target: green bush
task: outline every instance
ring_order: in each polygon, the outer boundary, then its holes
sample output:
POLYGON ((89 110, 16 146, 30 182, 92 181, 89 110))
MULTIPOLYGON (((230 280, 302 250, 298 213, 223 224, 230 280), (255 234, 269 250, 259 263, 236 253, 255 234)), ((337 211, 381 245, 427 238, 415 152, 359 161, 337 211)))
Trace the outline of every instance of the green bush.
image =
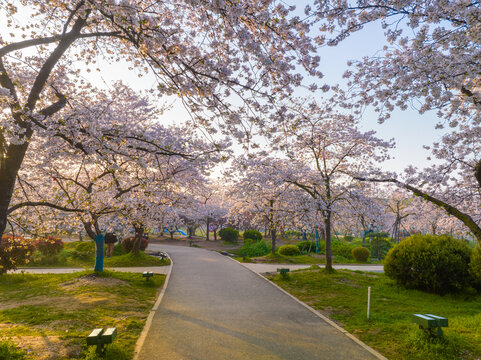
POLYGON ((407 288, 412 288, 439 294, 443 294, 460 290, 467 286, 470 280, 469 269, 471 250, 466 244, 446 235, 437 236, 431 235, 414 235, 404 240, 389 251, 384 261, 384 268, 386 275, 393 279, 399 284, 407 288))
POLYGON ((4 235, 1 242, 0 247, 0 274, 2 274, 9 270, 13 270, 22 265, 27 264, 30 260, 30 258, 34 251, 34 246, 31 241, 25 239, 21 237, 16 237, 4 235))
POLYGON ((306 253, 315 252, 316 246, 316 245, 315 241, 302 241, 296 244, 296 245, 299 249, 301 253, 306 253))
POLYGON ((389 240, 382 238, 372 238, 369 246, 370 248, 371 253, 372 257, 374 257, 380 260, 384 259, 388 252, 394 245, 389 240))
POLYGON ((370 252, 368 248, 360 246, 352 249, 352 255, 356 261, 363 262, 367 262, 368 258, 369 260, 370 252))
POLYGON ((248 230, 243 233, 244 243, 254 243, 262 240, 262 235, 259 231, 255 230, 248 230))
POLYGON ((14 343, 8 340, 0 340, 0 359, 3 360, 22 360, 26 358, 26 351, 23 350, 18 348, 17 347, 14 343))
POLYGON ((279 248, 278 252, 280 255, 289 256, 295 256, 300 255, 300 251, 297 245, 291 245, 287 244, 289 245, 284 245, 279 248))
POLYGON ((266 242, 262 241, 257 241, 259 242, 244 244, 241 249, 237 251, 238 254, 249 257, 258 257, 263 256, 269 253, 270 251, 270 247, 266 242))
POLYGON ((53 265, 66 264, 67 260, 67 254, 66 252, 62 252, 58 254, 52 255, 45 255, 39 252, 40 251, 35 251, 32 256, 31 259, 32 263, 36 265, 43 265, 48 266, 53 265))
POLYGON ((219 235, 223 241, 236 243, 238 241, 239 235, 239 231, 232 228, 226 227, 228 228, 223 228, 219 231, 219 235))
POLYGON ((63 241, 59 238, 56 238, 49 236, 46 238, 41 238, 37 239, 34 243, 36 249, 41 252, 44 256, 49 257, 57 254, 63 249, 64 245, 63 241))
POLYGON ((71 253, 73 258, 79 259, 82 260, 87 260, 91 259, 94 255, 95 254, 96 246, 94 241, 81 241, 76 244, 74 249, 71 253))
POLYGON ((126 254, 126 253, 123 248, 121 244, 119 243, 114 246, 113 256, 120 256, 126 254))
POLYGON ((331 241, 331 249, 332 255, 341 256, 344 258, 349 259, 353 259, 352 250, 352 249, 356 247, 357 246, 346 242, 336 241, 331 241))
POLYGON ((350 235, 346 235, 345 237, 344 235, 344 240, 346 241, 350 241, 349 242, 353 240, 354 238, 354 237, 350 235))
POLYGON ((471 285, 478 290, 481 290, 481 248, 478 244, 473 252, 471 258, 469 266, 469 271, 472 278, 472 280, 471 285))

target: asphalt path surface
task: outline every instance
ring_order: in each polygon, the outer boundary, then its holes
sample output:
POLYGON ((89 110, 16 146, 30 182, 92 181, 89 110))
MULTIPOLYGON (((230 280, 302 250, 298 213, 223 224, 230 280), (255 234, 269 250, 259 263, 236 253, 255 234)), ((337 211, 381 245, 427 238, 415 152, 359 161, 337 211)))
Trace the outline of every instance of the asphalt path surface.
POLYGON ((214 360, 221 359, 238 360, 254 359, 258 360, 277 359, 295 360, 334 359, 339 360, 346 359, 353 360, 376 359, 377 357, 287 295, 245 267, 215 252, 194 248, 151 244, 149 249, 166 251, 173 260, 174 264, 168 285, 159 307, 155 313, 150 327, 137 358, 139 360, 173 359, 198 360, 214 360))

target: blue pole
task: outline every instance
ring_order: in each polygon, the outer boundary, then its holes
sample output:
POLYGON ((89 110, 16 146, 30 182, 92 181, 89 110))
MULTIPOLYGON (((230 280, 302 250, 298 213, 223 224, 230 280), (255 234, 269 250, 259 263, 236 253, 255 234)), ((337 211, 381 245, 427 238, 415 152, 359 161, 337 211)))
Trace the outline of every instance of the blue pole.
POLYGON ((319 234, 317 228, 315 231, 316 247, 316 254, 320 253, 319 252, 319 234))
POLYGON ((99 272, 103 271, 104 259, 104 236, 103 234, 99 234, 94 240, 96 244, 96 258, 94 271, 99 272))

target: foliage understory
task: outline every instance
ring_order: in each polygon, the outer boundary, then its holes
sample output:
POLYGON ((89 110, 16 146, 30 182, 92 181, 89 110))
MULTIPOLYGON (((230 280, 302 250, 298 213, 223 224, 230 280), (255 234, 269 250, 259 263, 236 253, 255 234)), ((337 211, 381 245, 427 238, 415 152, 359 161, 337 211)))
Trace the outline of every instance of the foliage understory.
MULTIPOLYGON (((52 256, 43 256, 37 252, 34 255, 33 260, 25 267, 74 267, 93 268, 95 264, 95 248, 93 242, 91 242, 92 247, 87 251, 79 252, 75 247, 81 242, 75 242, 66 243, 64 248, 59 254, 52 256)), ((157 257, 151 256, 141 251, 136 254, 131 252, 126 254, 119 245, 116 245, 114 255, 111 257, 104 258, 104 267, 124 267, 147 266, 163 266, 170 265, 170 259, 163 260, 157 257)))
POLYGON ((165 275, 156 275, 147 282, 140 274, 105 271, 97 275, 89 270, 81 273, 48 275, 20 274, 8 274, 0 276, 0 326, 1 332, 0 353, 9 359, 5 354, 21 353, 11 345, 16 344, 24 353, 12 358, 41 360, 54 359, 96 359, 95 346, 88 348, 86 344, 86 336, 95 328, 117 326, 118 335, 113 344, 107 346, 105 359, 123 360, 132 358, 135 344, 141 332, 149 312, 154 304, 157 294, 165 279, 165 275))
POLYGON ((336 271, 332 274, 327 274, 322 270, 294 271, 284 278, 277 274, 268 278, 298 298, 332 319, 353 334, 388 358, 393 359, 419 360, 480 359, 481 353, 481 295, 469 292, 442 296, 426 293, 416 290, 406 290, 398 286, 383 274, 342 271, 336 271), (429 313, 449 318, 449 327, 444 329, 444 338, 432 338, 424 333, 410 318, 416 313, 429 313), (367 320, 367 286, 371 286, 371 304, 370 321, 367 320))

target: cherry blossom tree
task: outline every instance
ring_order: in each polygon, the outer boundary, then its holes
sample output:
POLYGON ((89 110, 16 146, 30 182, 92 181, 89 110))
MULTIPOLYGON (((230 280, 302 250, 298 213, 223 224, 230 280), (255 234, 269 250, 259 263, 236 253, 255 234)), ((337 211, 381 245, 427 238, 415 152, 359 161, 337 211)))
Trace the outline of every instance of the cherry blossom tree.
POLYGON ((356 120, 352 117, 334 111, 329 103, 319 106, 316 102, 299 99, 290 103, 288 108, 286 104, 284 127, 273 136, 273 148, 282 150, 288 159, 266 158, 254 161, 247 166, 256 166, 264 169, 265 177, 289 184, 305 192, 312 198, 319 216, 318 224, 324 228, 326 248, 326 271, 332 271, 331 236, 333 215, 346 205, 346 199, 353 188, 357 186, 353 178, 356 174, 373 173, 376 169, 375 165, 387 158, 387 150, 393 146, 392 142, 386 142, 375 137, 373 131, 364 133, 358 129, 356 120))
MULTIPOLYGON (((277 1, 226 2, 222 1, 173 1, 154 2, 143 0, 127 0, 119 2, 107 0, 63 0, 52 2, 41 2, 34 0, 5 0, 0 5, 0 17, 8 19, 0 37, 0 203, 0 234, 5 230, 8 212, 18 173, 21 168, 29 146, 36 137, 47 138, 56 137, 64 141, 63 146, 69 146, 88 153, 94 150, 78 140, 71 132, 89 136, 96 130, 84 128, 76 116, 71 117, 65 114, 70 99, 77 96, 78 102, 91 87, 82 76, 82 70, 75 65, 82 62, 86 70, 91 71, 99 59, 113 63, 125 61, 142 75, 149 72, 154 75, 158 83, 156 90, 159 96, 178 96, 191 113, 194 121, 214 132, 216 127, 209 127, 213 120, 223 118, 222 129, 240 136, 249 128, 242 125, 243 121, 258 122, 261 114, 272 108, 274 101, 289 95, 294 87, 302 83, 302 75, 294 68, 299 65, 312 75, 320 76, 316 69, 320 60, 308 35, 310 25, 291 15, 292 9, 277 1), (25 11, 30 18, 18 16, 18 11, 25 11)), ((98 133, 96 138, 122 138, 120 134, 98 133)))
POLYGON ((462 222, 481 243, 480 210, 481 174, 480 133, 481 88, 479 84, 480 63, 479 19, 481 12, 478 2, 456 0, 447 2, 439 1, 382 1, 374 0, 346 2, 335 0, 317 1, 316 6, 305 9, 320 23, 321 34, 317 39, 319 43, 335 45, 355 32, 361 31, 367 23, 379 22, 385 30, 387 45, 375 56, 353 61, 345 74, 350 88, 349 94, 341 92, 341 97, 349 95, 349 103, 360 112, 364 106, 372 106, 379 113, 379 121, 387 120, 394 109, 406 109, 411 106, 417 107, 420 114, 435 110, 440 120, 438 127, 447 127, 447 133, 440 141, 431 147, 433 156, 438 159, 437 163, 424 170, 409 169, 403 178, 387 177, 369 178, 373 181, 394 183, 444 210, 448 214, 462 222))

